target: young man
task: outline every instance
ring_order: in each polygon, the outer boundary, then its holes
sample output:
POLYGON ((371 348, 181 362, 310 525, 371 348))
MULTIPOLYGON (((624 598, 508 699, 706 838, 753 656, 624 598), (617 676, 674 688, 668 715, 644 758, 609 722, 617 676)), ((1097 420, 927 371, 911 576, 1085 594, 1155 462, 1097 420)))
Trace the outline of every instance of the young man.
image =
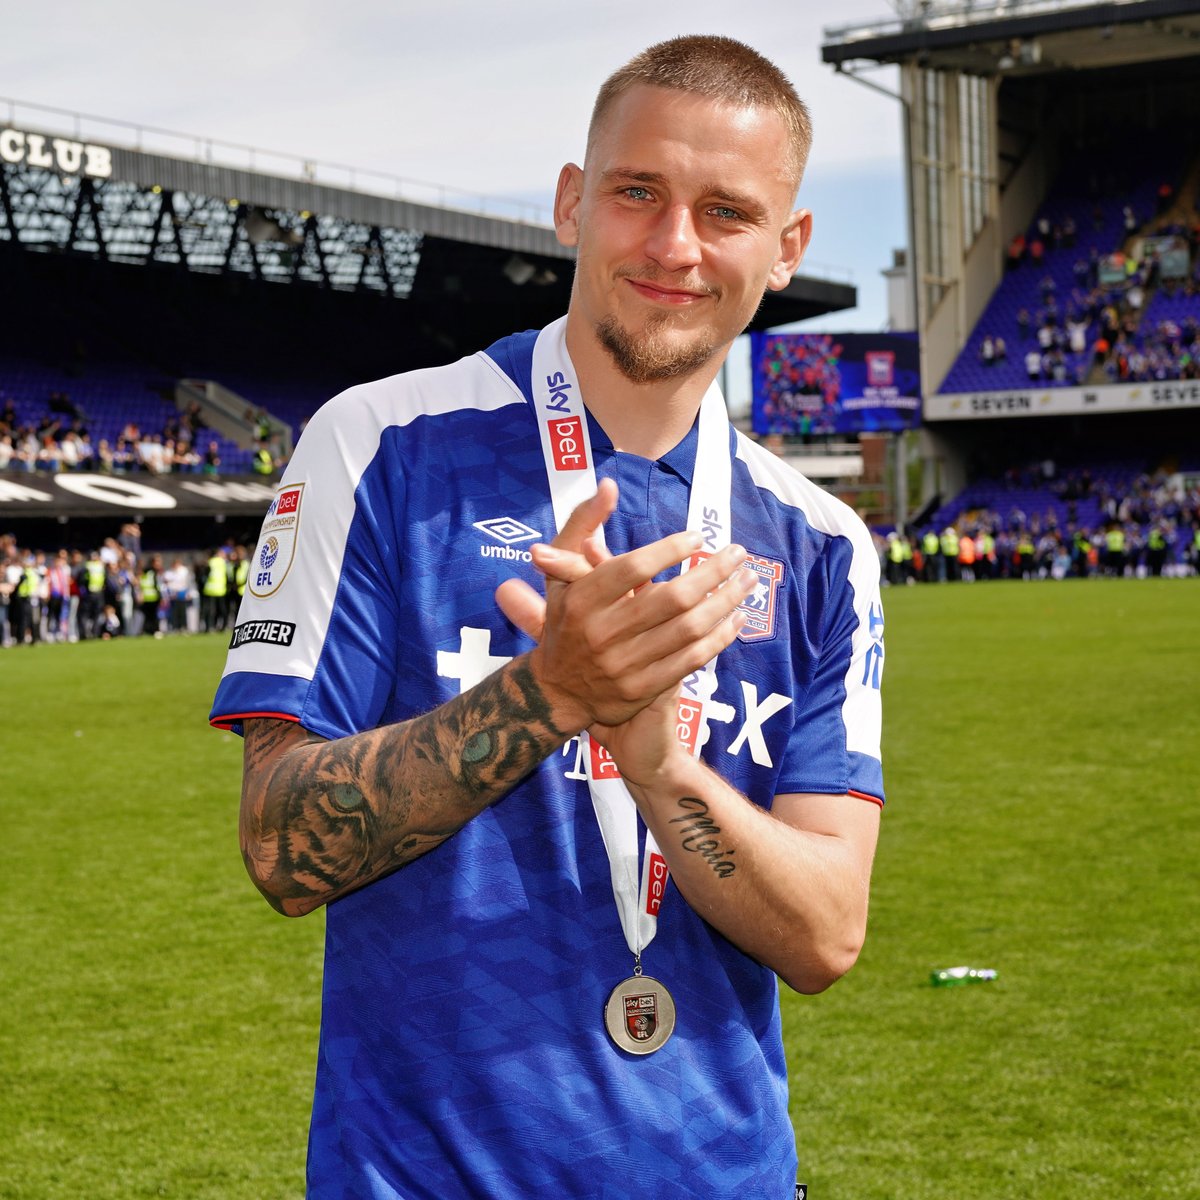
POLYGON ((806 993, 824 989, 853 964, 864 937, 869 879, 882 801, 879 696, 883 624, 875 548, 853 513, 730 429, 714 376, 767 289, 785 287, 808 244, 811 215, 791 209, 810 139, 806 112, 785 77, 750 49, 722 38, 682 38, 650 48, 606 82, 594 110, 584 165, 563 168, 554 211, 559 237, 579 253, 569 315, 542 332, 515 335, 462 362, 349 390, 313 417, 265 520, 212 720, 246 732, 241 846, 251 878, 279 911, 297 916, 329 902, 322 1030, 308 1164, 310 1197, 791 1196, 796 1164, 774 974, 806 993))

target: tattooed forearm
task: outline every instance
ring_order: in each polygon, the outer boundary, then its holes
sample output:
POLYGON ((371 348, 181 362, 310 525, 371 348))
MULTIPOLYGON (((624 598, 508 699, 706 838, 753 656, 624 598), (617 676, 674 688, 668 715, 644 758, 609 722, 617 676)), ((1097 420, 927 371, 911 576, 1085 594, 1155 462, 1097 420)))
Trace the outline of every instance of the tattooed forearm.
POLYGON ((686 796, 679 798, 678 807, 685 810, 682 815, 670 819, 669 823, 680 825, 681 847, 686 851, 700 854, 720 878, 725 878, 735 873, 736 865, 730 861, 736 850, 722 845, 717 836, 722 831, 710 817, 707 803, 700 798, 686 796))
POLYGON ((408 863, 442 843, 487 806, 504 795, 570 736, 555 725, 550 707, 524 659, 518 659, 466 693, 420 718, 332 741, 323 741, 292 722, 261 719, 247 722, 241 828, 242 853, 250 875, 271 904, 286 915, 302 915, 408 863))

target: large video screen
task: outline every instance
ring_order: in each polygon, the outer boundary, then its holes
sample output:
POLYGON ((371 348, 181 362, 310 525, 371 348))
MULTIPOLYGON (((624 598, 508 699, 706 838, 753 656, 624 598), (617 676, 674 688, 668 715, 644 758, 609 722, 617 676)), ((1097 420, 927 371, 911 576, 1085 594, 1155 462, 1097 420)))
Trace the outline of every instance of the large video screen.
POLYGON ((805 436, 903 430, 915 427, 921 418, 918 343, 916 334, 751 334, 753 379, 752 422, 755 433, 805 436))

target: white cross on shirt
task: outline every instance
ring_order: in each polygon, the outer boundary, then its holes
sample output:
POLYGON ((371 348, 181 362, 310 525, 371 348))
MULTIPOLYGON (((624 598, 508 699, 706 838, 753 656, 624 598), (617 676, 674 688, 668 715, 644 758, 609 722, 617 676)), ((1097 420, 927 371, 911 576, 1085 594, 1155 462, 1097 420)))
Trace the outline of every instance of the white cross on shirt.
POLYGON ((494 656, 490 654, 491 630, 471 627, 460 627, 460 648, 458 652, 437 651, 437 674, 442 677, 459 680, 459 693, 464 693, 510 661, 512 656, 494 656))

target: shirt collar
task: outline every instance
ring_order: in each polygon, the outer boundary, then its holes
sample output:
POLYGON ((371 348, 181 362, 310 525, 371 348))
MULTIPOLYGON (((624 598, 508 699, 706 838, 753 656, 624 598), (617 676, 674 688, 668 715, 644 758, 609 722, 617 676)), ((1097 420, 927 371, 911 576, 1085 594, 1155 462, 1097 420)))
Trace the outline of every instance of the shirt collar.
MULTIPOLYGON (((693 478, 698 442, 698 429, 699 413, 683 439, 656 462, 659 468, 673 473, 690 487, 693 478)), ((593 453, 607 455, 615 453, 612 441, 589 410, 585 408, 593 453)))

